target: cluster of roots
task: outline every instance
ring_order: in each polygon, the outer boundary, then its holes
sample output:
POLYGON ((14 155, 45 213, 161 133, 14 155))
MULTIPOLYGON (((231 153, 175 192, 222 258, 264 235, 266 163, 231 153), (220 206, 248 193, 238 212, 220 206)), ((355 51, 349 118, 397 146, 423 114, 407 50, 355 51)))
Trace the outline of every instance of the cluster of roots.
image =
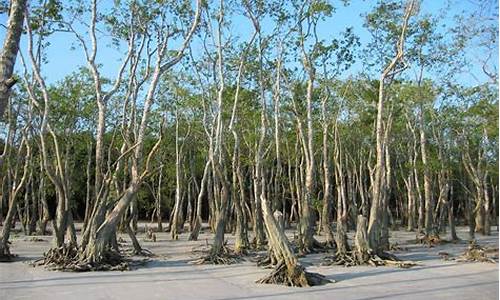
POLYGON ((123 251, 123 252, 130 256, 134 256, 149 257, 155 257, 156 255, 152 252, 150 250, 142 248, 138 249, 132 248, 128 248, 123 251))
POLYGON ((267 276, 256 281, 257 283, 268 284, 275 284, 298 287, 307 287, 311 286, 320 285, 333 282, 333 281, 327 279, 322 275, 315 273, 306 272, 303 266, 297 265, 290 269, 286 267, 286 263, 280 262, 272 272, 267 276))
POLYGON ((498 249, 488 249, 481 246, 474 241, 472 241, 469 245, 466 251, 460 256, 455 259, 456 261, 461 262, 481 262, 496 263, 498 259, 498 249))
POLYGON ((198 259, 191 261, 190 264, 207 264, 224 265, 228 265, 237 263, 241 261, 241 257, 232 250, 225 245, 224 245, 218 253, 214 253, 211 251, 207 254, 203 256, 198 259))
POLYGON ((257 255, 252 258, 251 261, 256 263, 257 266, 265 268, 274 268, 279 262, 272 248, 268 248, 266 255, 257 255))
POLYGON ((52 248, 46 253, 44 253, 44 257, 32 263, 35 266, 43 266, 50 270, 76 272, 103 271, 121 271, 130 270, 130 261, 124 258, 120 253, 109 250, 104 252, 99 262, 86 262, 80 259, 78 248, 71 245, 65 245, 56 248, 52 248))
POLYGON ((429 248, 446 243, 448 241, 443 240, 437 235, 428 235, 423 232, 420 232, 416 237, 416 242, 417 244, 421 244, 429 247, 429 248))
POLYGON ((249 244, 249 247, 254 251, 258 251, 265 250, 267 247, 267 241, 264 241, 264 243, 257 243, 257 238, 256 240, 255 236, 249 244))
POLYGON ((274 255, 268 253, 268 254, 262 256, 258 256, 252 261, 256 262, 257 266, 265 268, 271 268, 275 267, 278 263, 274 255))
POLYGON ((404 261, 389 253, 383 251, 379 251, 376 253, 370 250, 361 252, 355 251, 348 251, 344 253, 337 253, 333 256, 325 257, 321 265, 326 266, 335 265, 339 265, 349 267, 364 265, 370 265, 375 267, 382 266, 395 266, 401 268, 408 268, 419 265, 415 262, 411 261, 404 261))

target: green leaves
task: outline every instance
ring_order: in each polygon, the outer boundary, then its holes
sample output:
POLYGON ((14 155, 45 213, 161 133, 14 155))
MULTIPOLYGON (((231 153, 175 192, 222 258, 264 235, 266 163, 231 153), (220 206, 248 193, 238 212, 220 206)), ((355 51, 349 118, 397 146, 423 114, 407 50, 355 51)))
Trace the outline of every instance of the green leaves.
POLYGON ((29 23, 32 30, 42 36, 47 36, 52 33, 54 29, 61 29, 61 24, 57 22, 63 20, 63 6, 60 0, 49 0, 38 6, 34 5, 30 10, 30 16, 29 23))
POLYGON ((314 0, 309 7, 308 14, 308 15, 312 17, 317 16, 327 16, 327 17, 331 16, 334 11, 334 9, 332 5, 326 0, 314 0))

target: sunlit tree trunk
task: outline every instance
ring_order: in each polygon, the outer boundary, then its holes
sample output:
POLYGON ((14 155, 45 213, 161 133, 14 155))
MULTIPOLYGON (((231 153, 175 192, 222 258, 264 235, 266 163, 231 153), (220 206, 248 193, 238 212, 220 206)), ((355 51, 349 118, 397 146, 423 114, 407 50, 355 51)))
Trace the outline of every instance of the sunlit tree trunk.
POLYGON ((404 45, 409 18, 413 13, 415 1, 411 0, 405 10, 402 28, 396 47, 396 54, 382 72, 379 81, 376 127, 375 131, 376 135, 376 163, 374 173, 374 179, 372 182, 372 201, 368 226, 368 235, 369 245, 373 250, 378 251, 380 247, 381 214, 383 207, 381 200, 381 196, 383 187, 383 178, 385 171, 385 152, 383 118, 384 114, 385 86, 385 81, 388 76, 393 73, 398 62, 402 59, 404 52, 404 45))
POLYGON ((11 90, 17 80, 13 76, 14 67, 18 51, 23 28, 23 24, 25 17, 25 12, 27 5, 27 0, 12 0, 10 3, 9 14, 3 46, 0 56, 0 119, 2 119, 8 104, 11 90))
POLYGON ((17 156, 20 157, 26 148, 24 164, 22 170, 22 175, 19 174, 21 170, 16 170, 14 174, 12 187, 9 191, 8 210, 0 235, 0 261, 10 261, 11 255, 9 248, 9 242, 11 227, 15 217, 17 206, 18 197, 17 196, 20 191, 25 188, 25 184, 28 177, 29 167, 31 156, 31 148, 27 139, 26 132, 24 132, 17 156))

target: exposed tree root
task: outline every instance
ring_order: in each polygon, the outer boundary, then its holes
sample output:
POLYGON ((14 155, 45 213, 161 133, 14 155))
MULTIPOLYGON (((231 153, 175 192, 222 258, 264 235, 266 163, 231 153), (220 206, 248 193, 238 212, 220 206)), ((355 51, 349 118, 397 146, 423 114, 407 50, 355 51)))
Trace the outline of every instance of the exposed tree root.
POLYGON ((125 271, 130 269, 135 266, 142 265, 149 260, 131 260, 114 251, 109 250, 104 252, 101 258, 98 262, 87 262, 81 259, 80 260, 78 248, 70 245, 65 245, 58 248, 52 248, 46 253, 44 253, 44 257, 31 263, 34 266, 43 266, 50 270, 76 272, 103 271, 125 271))
POLYGON ((144 241, 148 241, 155 242, 157 241, 157 237, 155 232, 154 232, 152 228, 147 228, 146 233, 146 238, 145 236, 144 241))
POLYGON ((291 270, 288 269, 285 263, 280 262, 272 272, 267 276, 256 281, 257 283, 268 284, 275 284, 298 287, 306 287, 324 284, 334 282, 327 279, 323 276, 319 274, 315 273, 306 272, 303 266, 297 265, 291 270))
POLYGON ((352 254, 350 250, 348 253, 340 254, 338 253, 332 256, 326 256, 321 264, 323 266, 340 265, 348 267, 352 266, 356 266, 359 265, 356 260, 354 256, 352 254))
POLYGON ((481 246, 474 241, 472 241, 469 245, 466 251, 460 256, 454 259, 455 261, 460 262, 480 262, 497 263, 498 257, 498 249, 487 249, 481 246))
POLYGON ((418 244, 422 244, 428 246, 429 248, 446 243, 447 243, 447 241, 442 239, 437 235, 428 235, 423 232, 420 232, 416 237, 416 243, 418 244))
POLYGON ((334 249, 336 248, 336 244, 334 240, 330 240, 329 242, 328 240, 322 243, 323 247, 325 250, 325 251, 329 250, 334 249))
POLYGON ((252 261, 256 263, 258 267, 269 268, 274 268, 279 262, 275 253, 272 248, 269 248, 266 254, 264 255, 257 255, 252 261))
POLYGON ((375 253, 372 251, 364 251, 363 253, 355 251, 348 251, 343 254, 338 254, 338 253, 334 256, 325 257, 321 265, 325 266, 334 265, 341 265, 347 267, 357 266, 364 265, 370 265, 375 267, 382 266, 395 266, 401 268, 408 268, 419 265, 415 262, 411 261, 403 261, 399 259, 395 256, 389 253, 381 251, 379 253, 375 253))
POLYGON ((267 247, 267 241, 264 242, 264 244, 257 244, 257 239, 254 237, 250 243, 249 245, 252 250, 256 251, 265 250, 267 247))
POLYGON ((33 242, 43 242, 47 241, 47 240, 40 238, 39 238, 35 236, 30 237, 32 238, 27 238, 23 239, 26 241, 33 242))
POLYGON ((446 261, 451 260, 453 259, 451 254, 447 252, 443 251, 439 251, 441 252, 438 252, 438 254, 440 257, 442 259, 446 261))
POLYGON ((264 255, 266 256, 260 256, 255 259, 254 262, 256 262, 257 266, 267 268, 271 268, 275 266, 276 265, 276 261, 274 261, 273 257, 269 255, 264 255))
POLYGON ((314 239, 313 238, 313 242, 312 249, 306 249, 311 251, 307 253, 319 253, 326 252, 330 247, 325 243, 327 242, 319 242, 318 240, 314 239))
POLYGON ((257 266, 267 268, 274 268, 278 263, 278 261, 272 250, 269 250, 266 255, 257 256, 253 261, 256 262, 257 266))
POLYGON ((247 247, 242 247, 238 250, 234 250, 235 255, 241 256, 245 256, 249 255, 250 252, 249 251, 247 247))
POLYGON ((241 257, 234 252, 234 251, 230 249, 225 245, 221 249, 220 253, 216 254, 212 253, 211 251, 207 254, 198 259, 188 262, 191 264, 205 264, 228 265, 237 263, 241 261, 241 257))
POLYGON ((36 232, 36 235, 41 236, 52 236, 53 234, 52 235, 52 230, 46 229, 45 232, 43 232, 38 229, 34 232, 36 232))
POLYGON ((142 248, 139 250, 133 249, 135 248, 129 248, 131 249, 127 249, 126 252, 129 255, 134 256, 151 257, 155 257, 156 255, 154 253, 147 249, 142 248))

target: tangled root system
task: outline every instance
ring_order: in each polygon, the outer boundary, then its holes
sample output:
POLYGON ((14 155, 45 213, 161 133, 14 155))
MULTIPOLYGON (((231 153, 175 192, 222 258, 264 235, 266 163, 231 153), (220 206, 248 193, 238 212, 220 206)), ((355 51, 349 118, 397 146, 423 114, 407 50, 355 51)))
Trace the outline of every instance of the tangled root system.
POLYGON ((258 267, 269 268, 274 268, 279 262, 271 247, 270 249, 268 249, 267 253, 263 255, 257 255, 251 259, 251 261, 256 263, 258 267))
POLYGON ((252 250, 257 251, 265 250, 267 247, 268 242, 266 241, 262 244, 258 244, 257 242, 257 238, 256 240, 255 236, 249 244, 249 246, 252 250))
POLYGON ((241 261, 241 257, 232 250, 225 245, 224 245, 219 253, 212 253, 212 251, 198 259, 188 262, 191 264, 209 264, 224 265, 228 265, 237 263, 241 261))
POLYGON ((455 259, 455 261, 462 262, 480 262, 497 263, 498 259, 498 248, 494 249, 495 248, 489 249, 485 248, 481 246, 474 241, 472 241, 469 245, 466 251, 460 256, 455 259))
POLYGON ((156 256, 154 253, 147 249, 142 248, 138 250, 138 249, 131 248, 126 250, 127 255, 132 256, 150 257, 154 257, 156 256))
POLYGON ((105 271, 123 271, 130 270, 133 266, 145 264, 146 260, 138 261, 132 260, 122 256, 119 252, 108 250, 103 253, 99 261, 93 262, 87 262, 80 258, 80 253, 77 247, 70 245, 64 245, 57 248, 51 248, 48 252, 44 253, 44 257, 32 263, 33 266, 43 266, 50 270, 74 272, 105 271))
POLYGON ((280 262, 272 272, 267 276, 256 281, 257 283, 268 284, 274 284, 290 286, 299 287, 307 287, 311 286, 320 285, 333 282, 333 281, 327 279, 322 275, 315 273, 306 272, 303 266, 297 265, 290 269, 286 267, 286 263, 280 262))
POLYGON ((347 267, 355 266, 360 265, 360 264, 350 250, 349 252, 345 253, 338 253, 338 251, 335 255, 331 256, 326 256, 321 264, 323 266, 339 265, 347 267))
POLYGON ((370 265, 375 267, 382 266, 395 266, 401 268, 408 268, 419 265, 415 262, 411 261, 404 261, 391 254, 386 252, 380 251, 376 253, 370 250, 362 252, 364 253, 354 251, 349 251, 345 253, 338 253, 334 256, 325 257, 325 258, 321 265, 327 266, 332 265, 339 265, 349 267, 364 265, 370 265))
POLYGON ((442 239, 437 235, 428 235, 423 232, 420 232, 416 237, 416 243, 424 245, 430 248, 439 245, 449 242, 447 241, 442 239))

